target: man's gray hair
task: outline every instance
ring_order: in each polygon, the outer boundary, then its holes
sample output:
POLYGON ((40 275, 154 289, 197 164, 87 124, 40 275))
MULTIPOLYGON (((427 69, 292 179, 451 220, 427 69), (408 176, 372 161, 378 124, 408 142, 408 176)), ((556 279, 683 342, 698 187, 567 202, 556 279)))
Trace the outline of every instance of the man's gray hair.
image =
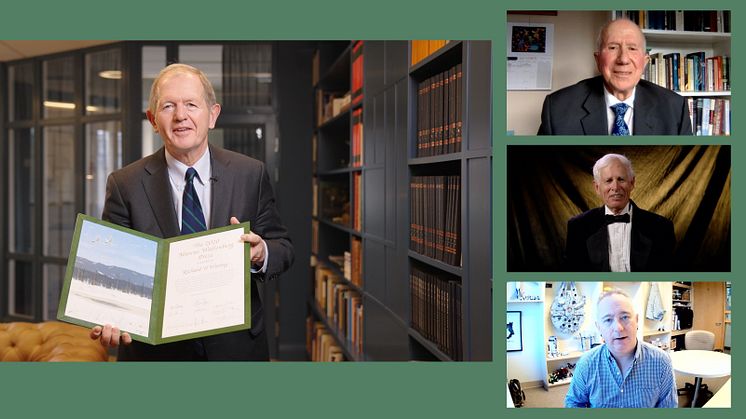
POLYGON ((646 39, 642 31, 637 24, 633 21, 627 18, 620 18, 618 19, 612 20, 603 25, 599 32, 597 36, 596 43, 596 52, 601 52, 601 49, 605 40, 607 30, 612 23, 622 21, 626 21, 631 23, 635 25, 638 29, 643 41, 642 47, 642 51, 647 55, 646 43, 646 39))
POLYGON ((632 299, 629 294, 621 289, 617 288, 614 288, 603 291, 599 297, 596 306, 598 314, 598 308, 601 302, 605 299, 612 296, 616 295, 620 295, 624 297, 629 300, 632 304, 634 311, 634 304, 632 303, 632 299))
POLYGON ((625 166, 628 178, 631 179, 635 177, 635 174, 630 160, 626 156, 619 154, 607 154, 600 158, 594 165, 592 170, 594 179, 597 183, 601 183, 600 174, 601 170, 610 165, 613 161, 617 161, 625 166))
POLYGON ((160 96, 160 85, 162 81, 176 74, 190 74, 196 76, 199 80, 203 87, 204 93, 204 98, 209 108, 216 104, 216 97, 214 89, 208 78, 204 72, 197 68, 186 64, 174 63, 162 69, 156 77, 152 85, 149 100, 149 105, 148 110, 155 116, 160 96))

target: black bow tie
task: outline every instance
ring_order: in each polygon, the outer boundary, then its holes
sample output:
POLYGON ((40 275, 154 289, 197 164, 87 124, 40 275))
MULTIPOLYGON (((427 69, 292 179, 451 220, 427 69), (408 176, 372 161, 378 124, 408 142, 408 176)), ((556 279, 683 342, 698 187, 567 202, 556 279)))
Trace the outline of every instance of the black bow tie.
POLYGON ((623 223, 629 223, 630 221, 630 215, 631 214, 628 213, 621 215, 614 216, 616 215, 606 214, 605 217, 606 225, 620 222, 623 223))

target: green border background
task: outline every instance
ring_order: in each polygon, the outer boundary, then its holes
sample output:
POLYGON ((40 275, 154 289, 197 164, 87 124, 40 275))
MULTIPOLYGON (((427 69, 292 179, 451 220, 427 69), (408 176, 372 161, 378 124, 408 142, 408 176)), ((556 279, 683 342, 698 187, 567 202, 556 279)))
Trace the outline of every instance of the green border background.
MULTIPOLYGON (((0 364, 0 410, 6 416, 62 417, 152 417, 162 414, 171 417, 221 417, 234 416, 382 418, 395 417, 462 418, 508 415, 537 418, 561 413, 537 409, 505 409, 505 343, 493 333, 493 363, 345 363, 336 365, 307 363, 219 364, 167 363, 102 364, 0 364)), ((149 40, 156 39, 235 40, 359 39, 491 39, 493 55, 493 265, 495 282, 493 324, 503 323, 505 306, 504 282, 511 280, 565 280, 562 275, 525 273, 513 275, 506 274, 505 217, 506 144, 605 144, 609 139, 506 137, 505 107, 505 13, 507 9, 566 10, 614 9, 611 1, 535 1, 529 4, 516 0, 389 0, 349 1, 277 0, 265 3, 185 0, 178 3, 135 0, 123 3, 109 3, 89 0, 70 2, 39 0, 4 4, 0 13, 0 39, 112 39, 149 40)), ((658 0, 625 2, 624 9, 733 9, 733 89, 738 90, 742 46, 738 43, 739 15, 746 7, 731 0, 713 2, 658 0)), ((733 274, 630 275, 623 277, 599 274, 572 276, 578 280, 730 280, 746 272, 745 258, 733 258, 733 274)), ((647 137, 639 143, 673 144, 733 143, 733 161, 746 161, 746 152, 735 136, 725 139, 684 139, 676 137, 647 137)), ((739 380, 733 383, 733 409, 708 412, 708 417, 734 417, 739 410, 739 380)), ((746 244, 743 228, 733 220, 733 248, 746 244)), ((744 112, 739 100, 733 96, 734 133, 740 133, 738 118, 744 112)), ((696 411, 655 411, 658 418, 700 415, 696 411)), ((626 417, 632 412, 615 410, 593 412, 602 417, 626 417)), ((737 214, 742 194, 733 193, 733 213, 737 214)), ((562 416, 581 417, 585 411, 561 411, 562 416)), ((736 355, 742 343, 737 332, 733 334, 736 355)), ((734 370, 743 370, 745 365, 736 358, 734 370)), ((740 176, 736 166, 732 177, 740 176)))

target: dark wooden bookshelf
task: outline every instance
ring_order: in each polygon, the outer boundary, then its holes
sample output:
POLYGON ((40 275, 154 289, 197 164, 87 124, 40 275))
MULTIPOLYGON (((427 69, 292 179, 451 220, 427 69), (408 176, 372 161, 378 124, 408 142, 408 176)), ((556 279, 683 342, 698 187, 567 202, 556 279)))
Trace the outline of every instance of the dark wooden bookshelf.
MULTIPOLYGON (((460 281, 461 305, 461 344, 462 361, 492 360, 491 292, 492 282, 491 228, 491 206, 477 203, 475 198, 484 199, 491 196, 492 149, 491 144, 491 98, 488 92, 491 84, 490 43, 485 41, 451 41, 443 47, 409 69, 409 116, 407 164, 411 179, 417 176, 458 175, 460 180, 459 202, 460 214, 460 261, 455 266, 409 249, 408 256, 410 270, 424 266, 430 273, 447 281, 460 281), (441 74, 447 76, 451 68, 460 68, 461 74, 458 100, 455 105, 460 108, 461 140, 459 151, 426 156, 417 156, 419 99, 419 83, 441 74)), ((409 330, 410 338, 421 351, 440 360, 451 359, 440 348, 412 326, 409 330)), ((444 114, 450 105, 444 102, 444 114)), ((436 97, 445 101, 451 98, 436 97)), ((440 115, 447 122, 453 122, 440 115)))
MULTIPOLYGON (((349 184, 350 224, 340 224, 322 216, 312 217, 318 225, 319 245, 314 260, 343 278, 342 270, 327 257, 351 250, 352 240, 361 240, 362 266, 362 286, 356 285, 345 279, 345 284, 361 296, 364 309, 362 351, 355 352, 353 344, 340 336, 334 336, 349 360, 382 361, 456 361, 412 326, 412 296, 409 291, 412 266, 423 267, 446 280, 446 284, 457 286, 461 296, 461 361, 492 360, 492 255, 491 180, 492 160, 491 47, 489 41, 452 41, 411 67, 409 41, 364 41, 363 46, 363 99, 316 128, 318 155, 314 176, 317 182, 337 181, 349 184), (460 217, 461 259, 455 266, 410 250, 410 181, 413 176, 460 175, 460 217), (460 151, 416 158, 418 83, 461 63, 463 88, 461 105, 462 126, 460 151), (353 112, 361 107, 363 129, 362 162, 361 167, 352 167, 353 112), (361 219, 359 231, 352 228, 354 221, 354 176, 361 176, 361 219)), ((320 75, 317 88, 340 91, 351 90, 351 68, 355 43, 327 45, 319 43, 320 75)), ((332 331, 337 331, 317 306, 314 296, 309 297, 309 312, 313 318, 323 322, 332 331)))
POLYGON ((428 265, 436 268, 442 271, 450 273, 459 277, 463 275, 463 270, 460 266, 456 266, 448 264, 439 260, 425 256, 410 249, 408 253, 410 258, 421 262, 428 265))
MULTIPOLYGON (((317 262, 311 266, 313 277, 318 266, 322 266, 332 271, 341 281, 360 296, 364 304, 364 291, 361 287, 344 277, 343 268, 329 259, 330 256, 339 256, 352 251, 352 240, 362 240, 362 233, 354 229, 354 176, 364 174, 364 166, 353 167, 352 143, 353 111, 360 108, 362 103, 349 103, 342 107, 338 113, 322 121, 315 120, 317 124, 314 132, 317 143, 317 158, 313 175, 318 186, 319 215, 311 218, 319 223, 318 231, 319 243, 318 253, 314 255, 317 262), (345 203, 349 223, 336 222, 324 215, 324 211, 329 211, 336 216, 336 207, 324 208, 325 193, 333 193, 339 188, 346 193, 346 201, 337 201, 337 205, 345 203), (332 189, 324 192, 324 185, 332 189)), ((320 42, 317 51, 319 66, 318 70, 319 80, 315 87, 317 91, 339 95, 352 94, 352 64, 354 42, 320 42)), ((356 345, 350 340, 340 335, 336 327, 319 308, 313 294, 309 298, 310 316, 323 322, 330 331, 348 360, 357 361, 366 360, 363 352, 356 350, 356 345)), ((316 108, 314 115, 318 117, 320 111, 316 108)), ((318 95, 315 104, 319 108, 318 95)))

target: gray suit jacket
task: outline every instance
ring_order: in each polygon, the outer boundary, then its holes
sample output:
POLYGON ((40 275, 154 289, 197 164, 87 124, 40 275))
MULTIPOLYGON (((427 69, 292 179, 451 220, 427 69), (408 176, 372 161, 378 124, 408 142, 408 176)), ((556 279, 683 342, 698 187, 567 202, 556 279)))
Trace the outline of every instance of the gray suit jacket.
MULTIPOLYGON (((608 124, 602 77, 598 76, 559 90, 547 96, 544 101, 538 135, 608 135, 608 124)), ((687 99, 671 91, 644 80, 640 80, 635 93, 633 131, 633 135, 693 135, 687 99)))
MULTIPOLYGON (((281 222, 269 178, 263 163, 244 155, 210 145, 212 177, 211 212, 210 227, 214 228, 230 225, 230 217, 235 216, 242 222, 249 221, 251 230, 263 238, 267 245, 269 255, 266 274, 252 274, 252 327, 250 331, 237 332, 205 338, 204 347, 211 347, 210 342, 216 343, 208 357, 214 359, 243 359, 244 355, 252 351, 251 340, 264 330, 261 295, 257 282, 275 279, 290 267, 294 258, 293 248, 286 229, 281 222)), ((153 154, 112 173, 107 180, 106 197, 102 218, 119 225, 162 238, 169 238, 181 234, 178 222, 169 181, 164 147, 153 154)), ((166 345, 153 346, 134 342, 129 346, 120 348, 120 359, 179 359, 179 355, 166 345)))

